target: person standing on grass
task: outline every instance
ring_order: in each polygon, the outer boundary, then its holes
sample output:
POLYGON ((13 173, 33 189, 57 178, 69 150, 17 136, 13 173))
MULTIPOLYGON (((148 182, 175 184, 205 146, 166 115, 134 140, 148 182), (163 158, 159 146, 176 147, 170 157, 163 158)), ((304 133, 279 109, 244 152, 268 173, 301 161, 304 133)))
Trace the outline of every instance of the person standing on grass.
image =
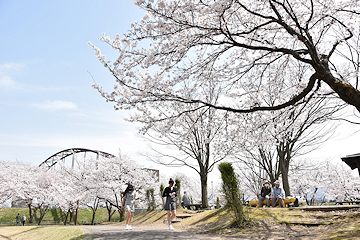
POLYGON ((136 198, 136 193, 133 186, 130 184, 129 183, 124 193, 123 194, 123 199, 122 204, 121 211, 123 211, 125 205, 125 210, 127 214, 126 224, 125 229, 128 230, 132 230, 132 225, 131 227, 134 211, 135 213, 135 200, 139 198, 136 198))
POLYGON ((22 221, 22 225, 25 226, 26 217, 25 214, 24 214, 21 220, 22 221))
POLYGON ((162 197, 166 197, 165 210, 166 210, 168 214, 167 219, 167 223, 169 227, 169 230, 174 230, 174 229, 171 224, 171 223, 176 216, 176 201, 177 197, 176 190, 174 186, 174 181, 171 177, 169 181, 169 186, 164 189, 164 193, 163 191, 162 197))
POLYGON ((18 215, 16 217, 16 226, 19 226, 20 222, 20 218, 21 218, 18 212, 18 215))

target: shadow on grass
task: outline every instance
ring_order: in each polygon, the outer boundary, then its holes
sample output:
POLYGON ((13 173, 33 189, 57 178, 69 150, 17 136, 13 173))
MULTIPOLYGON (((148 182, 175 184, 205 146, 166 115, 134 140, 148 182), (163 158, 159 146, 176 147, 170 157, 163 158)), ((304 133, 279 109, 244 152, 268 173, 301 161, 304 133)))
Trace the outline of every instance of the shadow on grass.
POLYGON ((359 239, 360 233, 360 228, 359 230, 345 231, 338 231, 335 236, 328 236, 328 239, 331 240, 349 239, 359 239))
POLYGON ((167 213, 165 211, 163 214, 161 210, 154 210, 152 211, 148 211, 144 213, 143 213, 136 217, 133 222, 141 224, 142 223, 144 223, 150 220, 151 219, 151 222, 155 222, 160 220, 164 217, 165 217, 167 213), (161 216, 156 216, 159 215, 161 216), (153 220, 152 218, 154 218, 153 220))
POLYGON ((13 235, 10 236, 10 239, 14 238, 15 236, 24 234, 33 232, 34 231, 42 227, 38 227, 34 226, 35 227, 32 227, 29 229, 25 231, 22 231, 13 235))
POLYGON ((84 235, 81 235, 77 237, 72 238, 69 240, 85 240, 86 238, 86 234, 82 234, 84 235))
POLYGON ((209 214, 203 218, 199 219, 199 220, 193 223, 195 225, 200 223, 204 223, 203 222, 208 220, 212 218, 219 218, 222 216, 218 216, 222 213, 228 210, 225 208, 220 208, 219 210, 212 212, 214 213, 209 214))

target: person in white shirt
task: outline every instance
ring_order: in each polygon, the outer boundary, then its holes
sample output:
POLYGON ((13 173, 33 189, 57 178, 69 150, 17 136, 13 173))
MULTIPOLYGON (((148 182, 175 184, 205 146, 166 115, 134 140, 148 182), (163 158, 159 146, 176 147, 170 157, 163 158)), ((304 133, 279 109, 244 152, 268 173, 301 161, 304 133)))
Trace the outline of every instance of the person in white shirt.
POLYGON ((277 180, 275 182, 275 187, 273 189, 272 199, 272 203, 273 207, 275 207, 277 202, 279 202, 281 207, 284 207, 284 192, 282 188, 280 186, 280 182, 281 181, 277 180))
POLYGON ((130 184, 129 183, 124 193, 123 194, 123 199, 122 204, 121 211, 123 211, 124 207, 127 214, 126 224, 125 229, 128 230, 132 230, 132 225, 131 227, 134 211, 135 213, 135 200, 139 198, 136 198, 136 193, 133 186, 130 184))

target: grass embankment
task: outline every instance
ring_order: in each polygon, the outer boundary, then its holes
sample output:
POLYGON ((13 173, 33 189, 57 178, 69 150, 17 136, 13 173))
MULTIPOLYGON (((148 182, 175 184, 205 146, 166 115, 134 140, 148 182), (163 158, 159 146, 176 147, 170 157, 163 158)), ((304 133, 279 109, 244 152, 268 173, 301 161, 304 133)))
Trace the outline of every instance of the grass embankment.
MULTIPOLYGON (((245 228, 241 229, 232 227, 232 214, 225 209, 203 211, 198 213, 181 209, 177 211, 178 216, 187 214, 193 216, 174 224, 174 228, 200 232, 217 234, 235 236, 253 239, 330 239, 359 239, 360 235, 360 211, 355 211, 309 212, 298 210, 291 210, 287 208, 246 208, 247 214, 250 220, 250 224, 245 228)), ((140 214, 134 218, 133 225, 161 225, 165 226, 166 212, 158 210, 140 214)))
MULTIPOLYGON (((355 211, 309 212, 298 210, 292 210, 285 208, 247 208, 245 210, 251 222, 246 228, 241 229, 232 227, 232 214, 225 209, 200 211, 200 212, 181 209, 176 210, 178 215, 190 215, 191 217, 174 224, 175 228, 184 230, 233 236, 242 237, 249 239, 329 239, 333 240, 340 239, 359 239, 360 233, 360 211, 355 211)), ((162 226, 166 227, 165 222, 167 215, 166 211, 156 210, 140 214, 135 217, 133 223, 134 226, 148 225, 153 226, 162 226)), ((24 234, 32 234, 41 235, 43 230, 53 236, 61 236, 65 234, 55 231, 63 231, 60 229, 70 229, 73 227, 56 227, 53 231, 50 227, 42 228, 32 226, 27 229, 27 227, 2 227, 0 235, 9 236, 2 233, 9 230, 24 231, 21 233, 13 233, 16 237, 20 237, 24 234)), ((15 217, 19 211, 21 216, 27 209, 0 209, 0 222, 5 220, 12 221, 15 225, 15 217)), ((79 215, 79 221, 91 221, 91 212, 85 209, 81 209, 79 215)), ((44 221, 53 221, 57 219, 61 219, 59 212, 55 212, 46 214, 44 221)), ((106 209, 100 209, 97 219, 101 221, 106 221, 107 216, 106 209)), ((73 239, 85 239, 84 233, 80 233, 73 239)), ((112 223, 118 225, 124 225, 124 222, 120 223, 112 223)), ((53 239, 44 235, 43 239, 53 239)), ((17 238, 11 237, 11 239, 26 239, 24 238, 17 238)), ((55 239, 68 239, 66 238, 52 238, 55 239)))
MULTIPOLYGON (((27 208, 0 208, 0 225, 16 225, 15 217, 19 213, 22 218, 24 213, 27 218, 26 224, 28 225, 29 216, 29 212, 27 208)), ((55 224, 63 224, 66 217, 66 213, 62 213, 61 209, 55 208, 57 209, 50 209, 45 215, 40 225, 55 224)), ((92 211, 87 209, 80 208, 78 215, 78 222, 81 224, 87 224, 91 223, 92 215, 92 211)), ((107 209, 103 208, 99 208, 96 213, 95 218, 95 223, 99 223, 108 221, 108 216, 107 209)), ((33 225, 37 225, 40 215, 40 211, 38 210, 33 220, 33 225)), ((120 220, 120 215, 116 212, 113 216, 111 220, 115 222, 120 220)), ((70 221, 70 217, 68 217, 68 221, 70 221)))
POLYGON ((11 227, 0 227, 0 239, 23 240, 34 239, 34 240, 38 239, 57 240, 65 240, 69 239, 76 240, 86 240, 86 234, 82 229, 74 227, 47 227, 29 226, 19 227, 13 226, 11 227))

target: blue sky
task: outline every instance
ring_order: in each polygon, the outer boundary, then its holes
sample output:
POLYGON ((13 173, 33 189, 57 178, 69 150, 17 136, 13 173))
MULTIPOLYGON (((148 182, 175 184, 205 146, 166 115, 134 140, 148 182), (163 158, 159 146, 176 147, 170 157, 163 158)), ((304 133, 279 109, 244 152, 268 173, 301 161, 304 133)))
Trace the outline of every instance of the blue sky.
MULTIPOLYGON (((76 147, 87 148, 117 154, 119 148, 134 159, 139 161, 143 158, 135 153, 146 148, 145 144, 137 135, 136 125, 122 120, 128 113, 113 110, 113 105, 106 102, 91 86, 93 80, 88 71, 99 84, 108 89, 115 83, 108 71, 99 63, 92 49, 87 44, 88 40, 103 49, 107 46, 96 39, 104 33, 112 37, 129 29, 130 23, 141 18, 144 13, 134 5, 131 0, 81 1, 77 0, 49 1, 31 0, 33 1, 1 0, 0 5, 0 134, 0 160, 19 160, 38 164, 53 154, 64 149, 76 147)), ((345 125, 339 131, 338 137, 329 142, 312 156, 340 161, 340 157, 360 152, 358 146, 359 134, 349 135, 355 130, 359 130, 359 126, 345 125)), ((115 57, 116 51, 105 52, 105 56, 115 57)), ((152 166, 151 162, 144 165, 152 166)))
POLYGON ((88 40, 102 47, 106 46, 97 40, 103 32, 113 37, 117 33, 124 33, 129 27, 131 22, 142 17, 143 12, 135 6, 131 0, 83 1, 9 1, 0 1, 0 44, 1 48, 0 61, 0 159, 7 160, 17 160, 39 163, 51 155, 66 148, 83 147, 117 154, 119 148, 125 153, 129 154, 135 159, 134 153, 141 147, 141 139, 137 138, 136 126, 123 120, 124 113, 113 110, 112 104, 105 102, 95 90, 91 88, 92 76, 103 85, 113 86, 114 82, 107 70, 99 63, 92 49, 87 44, 88 40))

